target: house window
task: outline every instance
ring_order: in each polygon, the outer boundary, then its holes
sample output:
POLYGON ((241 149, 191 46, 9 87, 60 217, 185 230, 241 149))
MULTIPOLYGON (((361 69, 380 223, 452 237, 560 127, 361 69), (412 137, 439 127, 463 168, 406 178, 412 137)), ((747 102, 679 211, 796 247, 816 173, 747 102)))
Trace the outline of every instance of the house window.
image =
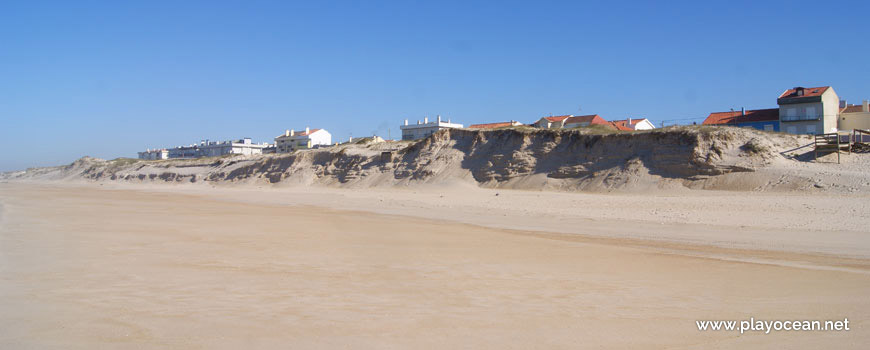
POLYGON ((774 126, 771 124, 766 124, 763 126, 763 130, 766 131, 774 131, 774 126))
POLYGON ((817 116, 816 113, 816 108, 814 107, 807 107, 806 110, 806 115, 807 119, 813 119, 817 116))

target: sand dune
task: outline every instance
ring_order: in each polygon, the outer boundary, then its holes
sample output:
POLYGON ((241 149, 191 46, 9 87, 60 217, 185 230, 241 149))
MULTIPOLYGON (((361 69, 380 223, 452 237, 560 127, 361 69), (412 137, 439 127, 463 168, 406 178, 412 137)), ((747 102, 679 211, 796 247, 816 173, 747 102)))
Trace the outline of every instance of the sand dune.
POLYGON ((819 162, 813 162, 812 141, 809 137, 726 127, 677 127, 630 133, 595 134, 586 129, 545 130, 528 128, 489 130, 443 130, 420 141, 346 145, 282 154, 149 161, 130 159, 103 160, 85 157, 67 166, 31 169, 21 172, 0 174, 0 179, 90 181, 136 183, 194 183, 352 188, 395 188, 431 185, 578 192, 631 192, 648 191, 667 192, 688 188, 695 189, 748 191, 866 193, 870 190, 870 181, 866 170, 870 165, 870 158, 865 154, 843 155, 843 164, 835 164, 836 154, 821 158, 819 162))
MULTIPOLYGON (((571 225, 582 216, 558 215, 537 230, 497 228, 501 215, 487 209, 533 198, 539 193, 502 191, 495 203, 491 191, 471 192, 447 205, 430 198, 446 195, 437 191, 286 192, 196 187, 123 188, 0 183, 1 212, 0 243, 0 349, 169 348, 572 348, 863 348, 870 340, 866 325, 870 312, 867 239, 850 224, 828 227, 793 228, 801 239, 778 246, 772 240, 787 232, 789 216, 813 215, 813 210, 785 205, 782 197, 744 201, 762 209, 766 204, 775 223, 726 222, 715 212, 708 216, 716 225, 690 224, 698 218, 665 215, 667 229, 646 237, 638 233, 661 223, 643 215, 608 226, 611 220, 587 221, 588 229, 575 228, 573 234, 558 233, 561 216, 571 225), (769 319, 851 319, 853 331, 758 334, 697 331, 696 319, 741 319, 750 317, 769 319), (721 242, 729 227, 744 236, 742 245, 758 244, 758 250, 721 242), (682 238, 700 234, 707 245, 682 238), (487 227, 457 221, 491 221, 487 227), (771 236, 751 238, 765 230, 773 230, 771 236), (344 203, 327 209, 317 203, 344 203)), ((692 200, 664 199, 655 207, 666 212, 690 204, 692 200)), ((581 197, 592 203, 629 203, 636 197, 581 197)), ((603 207, 594 213, 622 216, 632 212, 603 207)), ((572 199, 569 193, 549 198, 554 205, 572 199)), ((834 221, 819 213, 813 218, 829 223, 834 221)))

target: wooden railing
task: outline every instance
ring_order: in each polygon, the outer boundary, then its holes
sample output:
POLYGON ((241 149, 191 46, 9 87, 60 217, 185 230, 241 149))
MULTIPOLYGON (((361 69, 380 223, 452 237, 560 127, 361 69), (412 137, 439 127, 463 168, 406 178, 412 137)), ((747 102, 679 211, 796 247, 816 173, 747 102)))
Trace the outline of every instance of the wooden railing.
POLYGON ((858 152, 870 152, 870 130, 860 129, 854 129, 851 138, 851 142, 853 142, 853 148, 858 152))
POLYGON ((841 150, 848 150, 848 153, 851 154, 854 131, 852 135, 846 134, 846 142, 841 142, 841 133, 831 133, 814 135, 814 159, 817 160, 819 151, 825 152, 833 150, 837 152, 837 163, 840 164, 840 156, 841 150))

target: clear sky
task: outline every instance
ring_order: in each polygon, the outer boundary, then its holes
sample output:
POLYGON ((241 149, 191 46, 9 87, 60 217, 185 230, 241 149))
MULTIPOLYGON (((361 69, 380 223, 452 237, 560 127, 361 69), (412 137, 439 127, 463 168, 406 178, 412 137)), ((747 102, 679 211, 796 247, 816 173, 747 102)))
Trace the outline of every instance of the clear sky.
POLYGON ((777 94, 793 86, 832 85, 841 97, 856 103, 870 97, 869 1, 721 1, 597 2, 565 1, 436 1, 421 3, 410 1, 299 2, 282 1, 9 1, 0 4, 0 171, 68 163, 84 155, 106 158, 135 157, 138 150, 249 136, 256 142, 269 141, 285 129, 326 128, 338 140, 373 134, 397 138, 401 121, 439 114, 465 124, 513 120, 529 122, 550 114, 599 114, 609 120, 645 116, 657 123, 666 119, 702 118, 714 110, 776 107, 777 94))

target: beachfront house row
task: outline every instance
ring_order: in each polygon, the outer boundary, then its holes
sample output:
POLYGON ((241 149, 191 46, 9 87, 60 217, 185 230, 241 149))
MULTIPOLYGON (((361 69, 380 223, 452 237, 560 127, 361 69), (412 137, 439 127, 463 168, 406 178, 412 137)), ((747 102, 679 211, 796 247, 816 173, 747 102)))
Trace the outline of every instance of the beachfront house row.
POLYGON ((201 143, 198 148, 199 152, 197 156, 202 157, 219 156, 229 154, 254 155, 263 153, 263 149, 269 146, 268 144, 264 143, 258 144, 254 144, 250 138, 244 138, 239 140, 225 141, 220 142, 214 141, 206 141, 201 143))
POLYGON ((602 125, 611 126, 609 122, 608 122, 598 115, 588 115, 580 116, 568 115, 544 117, 532 124, 534 127, 548 129, 583 127, 593 125, 602 125))
POLYGON ((287 153, 302 149, 307 149, 331 145, 332 141, 331 134, 324 129, 311 129, 306 127, 304 132, 297 132, 294 130, 286 130, 285 133, 274 138, 275 141, 276 153, 287 153))
POLYGON ((818 134, 836 132, 840 109, 840 101, 834 89, 828 86, 808 88, 797 87, 784 91, 777 100, 779 107, 779 117, 780 125, 779 130, 792 134, 818 134))
POLYGON ((625 131, 651 130, 655 128, 654 124, 649 120, 645 118, 630 118, 623 120, 617 120, 609 122, 618 130, 625 131))
POLYGON ((402 140, 412 140, 421 139, 429 136, 440 130, 454 128, 462 128, 463 124, 453 123, 448 119, 445 123, 439 114, 435 121, 429 122, 428 117, 424 117, 422 124, 418 119, 416 124, 409 124, 407 119, 404 120, 404 124, 400 126, 402 133, 402 140))
POLYGON ((745 127, 768 131, 779 131, 780 122, 779 117, 779 109, 775 108, 768 109, 746 110, 742 108, 740 111, 716 112, 712 113, 703 121, 702 125, 727 125, 739 127, 745 127))
POLYGON ((838 125, 838 129, 846 131, 850 131, 855 129, 870 130, 870 104, 868 104, 868 100, 864 100, 861 105, 851 105, 846 103, 846 101, 842 101, 838 125))
POLYGON ((243 138, 243 139, 227 141, 214 141, 204 140, 197 144, 193 144, 166 149, 147 150, 144 152, 138 152, 140 159, 153 160, 187 158, 196 158, 203 157, 220 156, 228 154, 254 155, 263 153, 263 149, 269 146, 267 143, 257 144, 252 143, 250 138, 243 138))
POLYGON ((138 152, 138 158, 145 160, 161 160, 169 158, 169 151, 166 149, 148 149, 143 152, 138 152))
POLYGON ((493 129, 498 128, 509 127, 522 126, 523 124, 521 122, 512 120, 508 122, 483 123, 485 124, 473 124, 468 126, 469 129, 493 129))

